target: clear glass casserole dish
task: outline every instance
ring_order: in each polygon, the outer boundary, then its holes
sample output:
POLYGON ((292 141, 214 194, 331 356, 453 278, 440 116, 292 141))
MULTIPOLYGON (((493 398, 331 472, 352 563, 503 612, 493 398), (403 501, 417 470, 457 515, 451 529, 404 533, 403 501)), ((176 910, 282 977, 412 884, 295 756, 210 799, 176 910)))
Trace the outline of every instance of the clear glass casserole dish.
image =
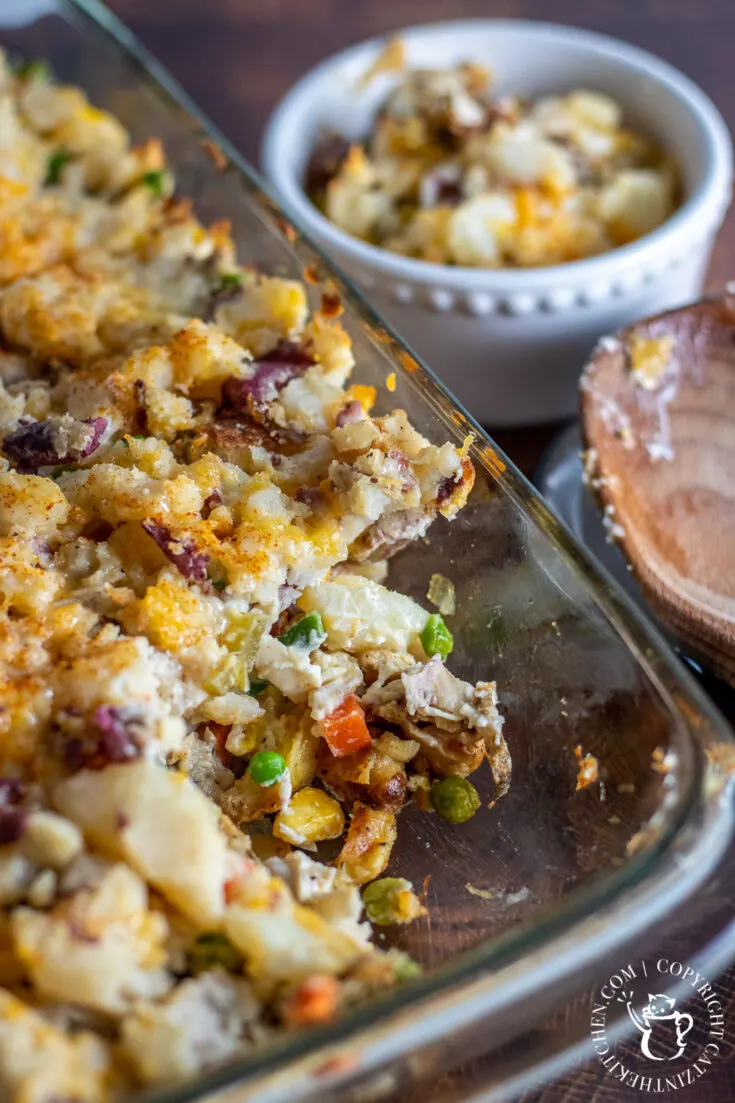
MULTIPOLYGON (((340 294, 358 365, 356 379, 378 388, 378 413, 401 405, 419 431, 435 440, 476 434, 471 453, 479 476, 468 506, 453 524, 439 520, 426 540, 393 559, 390 584, 422 600, 435 570, 451 578, 456 588, 454 671, 467 680, 497 679, 514 766, 511 792, 495 807, 484 807, 470 823, 456 828, 406 808, 390 872, 419 884, 428 876, 429 917, 389 936, 424 965, 423 977, 356 1010, 333 1025, 283 1039, 196 1081, 147 1095, 167 1103, 205 1097, 214 1100, 373 1100, 436 1083, 441 1073, 470 1058, 490 1054, 483 1080, 487 1092, 507 1093, 540 1066, 557 1071, 577 1055, 575 1028, 553 1037, 529 1034, 549 1014, 580 995, 691 898, 712 874, 733 838, 733 786, 726 765, 734 749, 727 726, 655 632, 571 539, 511 464, 267 197, 256 175, 128 33, 95 0, 1 0, 2 45, 27 57, 46 57, 61 79, 85 87, 92 101, 116 113, 136 138, 161 136, 182 195, 191 196, 201 219, 230 218, 241 259, 271 273, 297 276, 313 265, 321 278, 308 284, 316 306, 324 289, 340 294), (577 746, 599 761, 599 781, 578 790, 577 746), (226 163, 216 166, 211 143, 217 144, 226 163)), ((711 972, 722 964, 728 942, 720 937, 698 961, 711 972)))

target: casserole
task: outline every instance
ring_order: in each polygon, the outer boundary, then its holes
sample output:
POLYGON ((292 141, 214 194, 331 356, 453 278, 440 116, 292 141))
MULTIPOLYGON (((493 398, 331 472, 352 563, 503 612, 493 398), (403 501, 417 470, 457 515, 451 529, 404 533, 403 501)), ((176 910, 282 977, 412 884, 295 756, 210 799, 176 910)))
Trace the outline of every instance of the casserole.
POLYGON ((494 93, 535 97, 585 88, 611 96, 622 108, 626 124, 652 136, 675 160, 683 181, 684 201, 674 215, 652 232, 623 247, 585 260, 537 268, 492 270, 435 264, 396 254, 359 240, 328 221, 305 194, 304 172, 322 126, 360 142, 369 131, 373 114, 401 77, 385 72, 364 87, 359 81, 385 48, 385 39, 371 39, 336 53, 297 81, 271 115, 262 144, 261 163, 284 206, 352 278, 415 351, 426 360, 482 424, 493 426, 536 423, 575 415, 578 376, 597 339, 638 318, 697 299, 701 290, 711 249, 731 197, 732 143, 725 123, 707 95, 682 73, 644 50, 591 31, 542 21, 487 19, 447 21, 409 27, 399 33, 409 67, 436 68, 471 60, 491 69, 494 93))
MULTIPOLYGON (((156 1098, 349 1098, 354 1089, 363 1099, 384 1095, 406 1080, 416 1081, 526 1029, 644 931, 688 897, 718 862, 732 835, 731 786, 706 751, 729 749, 731 739, 721 720, 652 632, 629 609, 568 538, 510 464, 272 204, 226 142, 212 128, 204 133, 181 95, 156 65, 123 48, 129 37, 97 4, 48 5, 5 34, 6 44, 24 56, 48 56, 62 78, 83 84, 94 101, 113 110, 137 136, 161 135, 184 194, 193 195, 202 218, 230 215, 242 256, 264 270, 298 276, 309 267, 313 300, 339 289, 364 384, 375 386, 383 410, 399 402, 427 437, 476 437, 472 452, 479 479, 463 520, 437 527, 431 541, 394 560, 392 586, 423 599, 432 572, 452 577, 457 591, 456 660, 462 676, 477 680, 490 665, 502 690, 509 735, 519 767, 512 791, 497 807, 482 809, 461 836, 425 821, 409 807, 391 873, 420 881, 429 874, 429 921, 391 933, 391 940, 421 961, 426 973, 399 994, 380 997, 328 1027, 287 1038, 190 1083, 157 1093, 156 1098), (604 786, 578 791, 574 749, 579 743, 602 764, 604 786), (223 171, 214 171, 202 139, 215 140, 228 162, 223 171), (659 749, 667 756, 668 773, 652 769, 652 754, 659 749)), ((497 1064, 493 1076, 508 1078, 497 1064)))

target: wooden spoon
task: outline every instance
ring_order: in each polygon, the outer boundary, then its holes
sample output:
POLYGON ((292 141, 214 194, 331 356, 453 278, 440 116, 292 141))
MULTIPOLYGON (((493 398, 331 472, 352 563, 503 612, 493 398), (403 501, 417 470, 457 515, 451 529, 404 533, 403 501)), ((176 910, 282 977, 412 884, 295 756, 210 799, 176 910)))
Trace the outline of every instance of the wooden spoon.
POLYGON ((583 375, 580 388, 586 476, 601 502, 607 531, 622 547, 655 614, 718 674, 735 685, 735 296, 723 296, 644 320, 599 344, 583 375))

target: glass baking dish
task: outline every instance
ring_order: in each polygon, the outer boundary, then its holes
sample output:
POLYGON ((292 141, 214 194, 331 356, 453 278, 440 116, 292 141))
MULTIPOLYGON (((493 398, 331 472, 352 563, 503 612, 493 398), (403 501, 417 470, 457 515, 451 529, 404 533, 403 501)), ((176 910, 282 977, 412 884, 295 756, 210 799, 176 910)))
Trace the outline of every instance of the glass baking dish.
MULTIPOLYGON (((395 1096, 426 1100, 447 1069, 484 1055, 483 1098, 502 1097, 542 1067, 557 1072, 580 1055, 580 1036, 571 1026, 557 1037, 533 1030, 550 1014, 576 998, 690 900, 715 869, 733 837, 733 781, 721 763, 733 762, 731 735, 721 718, 655 631, 562 528, 511 463, 267 196, 256 174, 121 25, 94 0, 0 0, 3 45, 15 53, 48 59, 61 79, 84 86, 93 101, 117 114, 137 138, 162 137, 182 195, 191 196, 202 219, 230 218, 242 259, 268 271, 297 277, 309 265, 314 306, 325 289, 341 296, 358 363, 356 378, 378 388, 380 412, 401 405, 421 432, 434 439, 474 437, 472 453, 479 477, 467 508, 454 523, 436 523, 431 536, 392 560, 391 584, 423 600, 433 571, 449 576, 457 588, 453 669, 468 680, 497 679, 515 771, 510 793, 464 826, 453 827, 407 807, 390 871, 428 885, 429 918, 390 933, 390 939, 423 963, 423 977, 356 1010, 331 1026, 292 1036, 184 1085, 144 1095, 168 1103, 204 1098, 220 1101, 376 1100, 395 1096), (599 781, 578 791, 577 746, 599 760, 599 781), (395 372, 395 394, 385 385, 395 372), (212 157, 212 141, 225 156, 212 157)), ((729 944, 720 936, 697 959, 702 968, 721 968, 729 944)))

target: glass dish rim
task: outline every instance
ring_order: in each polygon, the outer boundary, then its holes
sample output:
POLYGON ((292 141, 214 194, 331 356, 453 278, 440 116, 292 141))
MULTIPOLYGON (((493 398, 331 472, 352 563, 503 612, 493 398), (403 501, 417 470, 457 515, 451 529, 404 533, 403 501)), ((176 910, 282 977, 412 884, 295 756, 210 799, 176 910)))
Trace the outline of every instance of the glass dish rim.
MULTIPOLYGON (((514 970, 516 983, 533 969, 533 958, 544 957, 544 973, 536 977, 537 987, 546 988, 555 970, 559 981, 570 978, 570 941, 578 961, 587 960, 610 928, 606 921, 600 928, 600 907, 617 904, 629 918, 609 944, 615 949, 651 924, 656 917, 687 898, 715 865, 735 830, 735 811, 732 800, 735 778, 723 778, 714 787, 703 747, 671 692, 682 688, 725 745, 734 741, 728 725, 658 633, 605 571, 577 542, 566 526, 555 517, 528 481, 427 366, 374 310, 340 269, 285 210, 286 217, 310 252, 338 281, 358 319, 386 338, 386 355, 400 375, 410 376, 425 402, 455 436, 474 433, 473 459, 526 516, 542 522, 550 543, 654 685, 686 739, 692 767, 670 807, 661 806, 662 819, 652 839, 620 867, 596 875, 542 915, 466 952, 424 977, 348 1013, 335 1024, 284 1038, 255 1053, 232 1061, 189 1082, 144 1092, 137 1098, 166 1103, 184 1103, 239 1084, 268 1087, 260 1078, 278 1070, 295 1078, 344 1042, 366 1047, 369 1034, 384 1046, 390 1035, 404 1053, 406 1030, 395 1031, 395 1021, 415 1011, 423 1043, 438 1034, 436 1019, 449 1013, 449 1004, 465 1005, 464 1025, 494 1010, 504 989, 497 979, 514 970), (689 857, 702 850, 699 862, 690 862, 689 879, 682 877, 676 851, 689 857), (434 1023, 434 1036, 426 1032, 430 1017, 434 1023)), ((252 199, 267 209, 271 219, 282 217, 282 209, 261 177, 128 28, 98 0, 53 0, 36 15, 57 15, 73 24, 79 16, 89 30, 105 37, 149 86, 187 116, 193 131, 220 148, 229 162, 225 171, 237 175, 252 199)), ((350 1074, 336 1070, 337 1079, 350 1074)))

